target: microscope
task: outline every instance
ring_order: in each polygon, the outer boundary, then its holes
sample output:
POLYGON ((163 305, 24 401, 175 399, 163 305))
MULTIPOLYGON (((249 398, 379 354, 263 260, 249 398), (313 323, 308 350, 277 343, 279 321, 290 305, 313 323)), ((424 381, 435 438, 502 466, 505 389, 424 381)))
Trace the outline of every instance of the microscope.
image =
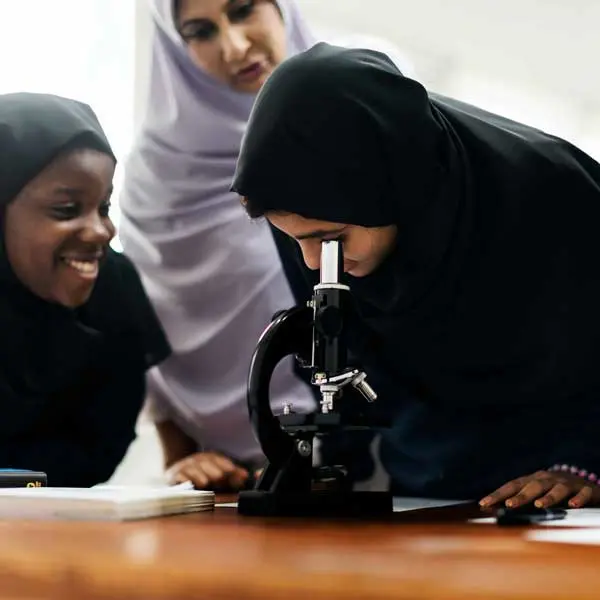
POLYGON ((340 282, 343 271, 343 248, 340 240, 322 241, 321 250, 320 282, 314 286, 312 297, 306 306, 297 306, 277 314, 260 337, 251 362, 248 383, 247 398, 250 420, 256 436, 268 462, 253 489, 241 491, 238 502, 238 513, 246 516, 379 517, 393 513, 392 493, 379 491, 354 491, 345 465, 314 465, 315 440, 326 443, 327 436, 337 432, 386 427, 383 423, 369 422, 362 416, 346 414, 343 396, 352 393, 360 395, 362 401, 372 404, 378 397, 367 381, 366 373, 348 361, 347 335, 353 309, 350 287, 340 282), (274 415, 269 398, 269 385, 274 369, 283 358, 292 354, 302 368, 310 369, 311 384, 319 388, 320 401, 316 411, 309 414, 296 414, 291 406, 285 406, 282 415, 274 415))

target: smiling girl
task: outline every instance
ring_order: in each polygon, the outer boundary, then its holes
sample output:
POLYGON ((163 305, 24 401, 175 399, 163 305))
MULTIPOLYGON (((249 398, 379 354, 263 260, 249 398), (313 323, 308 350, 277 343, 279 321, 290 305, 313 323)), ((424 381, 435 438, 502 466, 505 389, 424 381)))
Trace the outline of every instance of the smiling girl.
POLYGON ((49 485, 86 487, 108 480, 135 436, 135 423, 145 395, 145 372, 168 356, 171 350, 130 260, 108 248, 116 231, 108 215, 116 160, 94 112, 85 104, 52 95, 20 93, 0 96, 0 334, 0 467, 46 471, 49 485))

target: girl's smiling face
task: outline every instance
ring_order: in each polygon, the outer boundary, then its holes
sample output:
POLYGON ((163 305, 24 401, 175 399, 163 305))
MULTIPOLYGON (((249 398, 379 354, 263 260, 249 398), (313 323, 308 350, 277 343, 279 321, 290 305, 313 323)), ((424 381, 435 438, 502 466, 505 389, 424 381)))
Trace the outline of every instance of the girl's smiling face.
POLYGON ((108 215, 115 164, 113 157, 93 149, 78 149, 58 157, 25 186, 19 194, 6 208, 4 228, 4 241, 8 259, 14 273, 25 287, 42 299, 71 308, 81 306, 89 299, 99 272, 101 261, 116 230, 108 215))

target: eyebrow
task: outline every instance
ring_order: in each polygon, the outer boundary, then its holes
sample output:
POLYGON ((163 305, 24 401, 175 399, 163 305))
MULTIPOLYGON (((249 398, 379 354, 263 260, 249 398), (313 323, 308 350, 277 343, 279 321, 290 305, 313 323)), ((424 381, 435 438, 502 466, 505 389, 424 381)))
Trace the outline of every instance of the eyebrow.
POLYGON ((329 235, 334 235, 342 233, 344 231, 344 227, 330 230, 325 230, 321 229, 312 231, 307 233, 294 236, 296 240, 302 240, 309 239, 322 238, 329 235))
POLYGON ((61 185, 56 187, 52 191, 54 195, 63 195, 68 197, 72 199, 76 199, 80 197, 83 193, 81 189, 61 185))
MULTIPOLYGON (((189 25, 192 25, 197 23, 201 23, 207 20, 211 20, 207 17, 190 17, 184 20, 179 18, 179 24, 178 26, 180 30, 184 28, 189 25)), ((229 10, 239 0, 226 0, 223 5, 222 10, 229 10)))
MULTIPOLYGON (((80 198, 85 195, 85 191, 79 188, 75 188, 67 186, 58 186, 52 191, 56 195, 63 195, 75 200, 80 198)), ((111 185, 107 191, 106 198, 110 198, 113 192, 113 185, 111 185)))

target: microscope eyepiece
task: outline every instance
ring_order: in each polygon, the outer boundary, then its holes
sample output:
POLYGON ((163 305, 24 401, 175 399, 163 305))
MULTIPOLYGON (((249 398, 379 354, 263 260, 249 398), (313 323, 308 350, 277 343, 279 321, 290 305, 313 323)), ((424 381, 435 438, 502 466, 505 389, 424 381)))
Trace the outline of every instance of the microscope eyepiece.
POLYGON ((338 284, 340 281, 340 274, 343 273, 343 249, 340 240, 324 240, 321 245, 320 278, 321 284, 338 284))

